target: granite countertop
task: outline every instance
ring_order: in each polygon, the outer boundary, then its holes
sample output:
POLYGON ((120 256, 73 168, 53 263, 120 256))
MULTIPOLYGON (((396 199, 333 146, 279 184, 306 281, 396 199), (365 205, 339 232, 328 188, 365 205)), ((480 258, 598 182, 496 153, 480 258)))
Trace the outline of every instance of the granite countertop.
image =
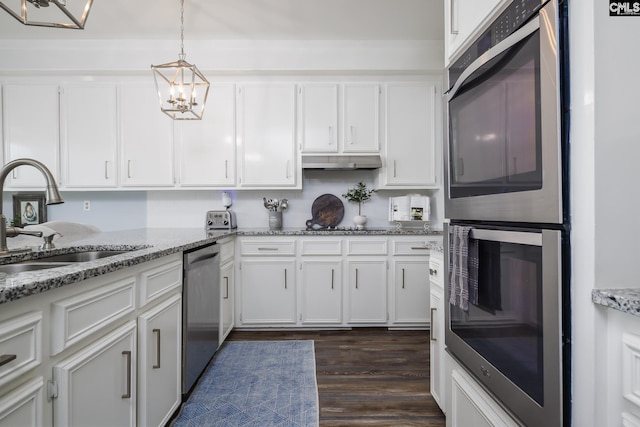
POLYGON ((0 257, 0 265, 41 258, 49 255, 98 250, 125 250, 125 253, 88 262, 80 262, 61 267, 27 272, 7 274, 2 273, 0 279, 0 304, 16 300, 25 297, 105 274, 178 252, 184 251, 214 242, 235 233, 223 230, 206 233, 201 227, 197 229, 142 229, 101 233, 64 245, 57 245, 56 249, 45 251, 35 249, 26 253, 17 253, 0 257))
POLYGON ((592 301, 597 304, 637 316, 640 316, 640 289, 632 288, 624 288, 622 289, 594 289, 592 292, 592 301))
MULTIPOLYGON (((86 238, 63 244, 57 244, 55 249, 44 251, 34 248, 28 252, 20 252, 0 257, 0 265, 9 264, 29 260, 36 260, 47 256, 77 252, 101 250, 124 250, 124 253, 87 262, 79 262, 60 267, 19 273, 0 273, 0 304, 17 300, 27 296, 36 294, 122 269, 171 254, 185 251, 218 241, 227 236, 237 235, 244 236, 300 236, 311 235, 315 236, 336 235, 389 235, 442 236, 442 232, 419 229, 373 229, 361 231, 351 230, 324 231, 293 229, 285 229, 277 231, 265 229, 216 230, 207 232, 201 228, 195 229, 141 229, 98 233, 86 238)), ((425 242, 425 246, 432 250, 442 251, 442 239, 437 240, 425 242)))

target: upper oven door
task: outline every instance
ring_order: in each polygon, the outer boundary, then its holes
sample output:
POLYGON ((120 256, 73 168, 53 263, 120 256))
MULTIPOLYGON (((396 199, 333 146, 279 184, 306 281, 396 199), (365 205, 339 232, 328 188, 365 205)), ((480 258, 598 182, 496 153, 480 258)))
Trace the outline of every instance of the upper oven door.
POLYGON ((446 185, 445 212, 447 218, 457 219, 561 224, 562 220, 561 144, 559 110, 558 66, 555 7, 552 1, 529 22, 487 51, 464 69, 452 86, 448 96, 448 141, 445 152, 445 181, 446 185))

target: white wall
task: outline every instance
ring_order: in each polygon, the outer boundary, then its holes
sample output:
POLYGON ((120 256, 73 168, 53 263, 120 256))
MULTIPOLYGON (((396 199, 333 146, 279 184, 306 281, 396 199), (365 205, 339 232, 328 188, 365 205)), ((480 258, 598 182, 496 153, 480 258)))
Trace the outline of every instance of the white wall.
MULTIPOLYGON (((340 226, 350 227, 354 225, 352 219, 357 213, 357 204, 351 203, 341 196, 358 182, 363 181, 371 188, 375 188, 373 183, 374 171, 361 170, 357 171, 304 171, 303 176, 303 190, 234 190, 230 191, 233 202, 231 209, 236 212, 239 228, 268 228, 268 212, 263 205, 262 198, 287 198, 290 207, 283 213, 283 227, 304 229, 306 220, 311 219, 311 207, 315 198, 323 194, 334 194, 344 202, 345 214, 340 226)), ((204 226, 205 211, 222 209, 222 190, 218 191, 192 190, 194 191, 151 191, 147 193, 147 217, 146 222, 148 227, 174 227, 183 228, 204 226)), ((363 204, 362 211, 368 218, 367 227, 393 227, 387 220, 388 198, 417 192, 404 190, 400 191, 383 190, 375 193, 370 201, 363 204)), ((443 214, 441 191, 419 191, 420 194, 432 196, 431 204, 433 228, 441 230, 443 214)))

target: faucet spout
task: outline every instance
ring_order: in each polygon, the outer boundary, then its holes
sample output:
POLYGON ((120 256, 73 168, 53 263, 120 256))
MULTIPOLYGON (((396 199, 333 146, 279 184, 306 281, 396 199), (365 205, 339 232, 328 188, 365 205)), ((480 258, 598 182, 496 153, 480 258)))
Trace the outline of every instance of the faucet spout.
POLYGON ((21 234, 22 230, 17 228, 13 228, 10 233, 7 233, 6 217, 3 213, 2 205, 4 184, 7 177, 12 170, 19 166, 28 165, 34 167, 40 171, 46 180, 46 186, 45 197, 47 205, 65 203, 56 184, 54 177, 47 167, 42 163, 36 160, 27 158, 20 158, 12 161, 4 165, 0 170, 0 254, 5 254, 9 252, 7 245, 7 235, 13 236, 21 234))

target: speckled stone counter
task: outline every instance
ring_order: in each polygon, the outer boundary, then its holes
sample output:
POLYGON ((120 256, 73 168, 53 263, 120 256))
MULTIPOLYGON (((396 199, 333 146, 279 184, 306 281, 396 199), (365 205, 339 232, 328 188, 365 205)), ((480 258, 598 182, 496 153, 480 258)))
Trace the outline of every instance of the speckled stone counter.
POLYGON ((53 250, 41 251, 37 249, 24 253, 17 253, 0 257, 0 265, 42 258, 47 256, 68 253, 99 250, 122 250, 127 251, 121 254, 88 262, 79 262, 60 267, 19 273, 8 274, 2 273, 0 280, 0 304, 5 303, 98 276, 178 252, 186 251, 200 246, 215 242, 236 232, 221 231, 207 232, 201 228, 197 229, 143 229, 101 233, 84 240, 78 240, 69 245, 60 246, 53 250))
POLYGON ((640 316, 640 289, 628 288, 623 289, 596 289, 592 291, 592 301, 597 304, 637 316, 640 316))
MULTIPOLYGON (((0 273, 0 304, 5 303, 98 276, 178 252, 183 252, 204 245, 212 243, 230 235, 255 236, 270 235, 284 236, 369 235, 411 235, 436 237, 441 236, 442 232, 427 231, 422 229, 375 229, 359 231, 352 230, 323 231, 292 229, 276 231, 265 229, 218 230, 206 232, 201 228, 196 229, 141 229, 100 233, 83 240, 77 240, 70 244, 57 246, 56 249, 45 251, 34 248, 28 252, 22 252, 0 257, 0 265, 39 259, 54 255, 77 252, 101 250, 124 250, 124 253, 88 262, 78 262, 55 268, 8 274, 0 273)), ((425 241, 426 247, 432 250, 442 251, 442 239, 425 241)))

